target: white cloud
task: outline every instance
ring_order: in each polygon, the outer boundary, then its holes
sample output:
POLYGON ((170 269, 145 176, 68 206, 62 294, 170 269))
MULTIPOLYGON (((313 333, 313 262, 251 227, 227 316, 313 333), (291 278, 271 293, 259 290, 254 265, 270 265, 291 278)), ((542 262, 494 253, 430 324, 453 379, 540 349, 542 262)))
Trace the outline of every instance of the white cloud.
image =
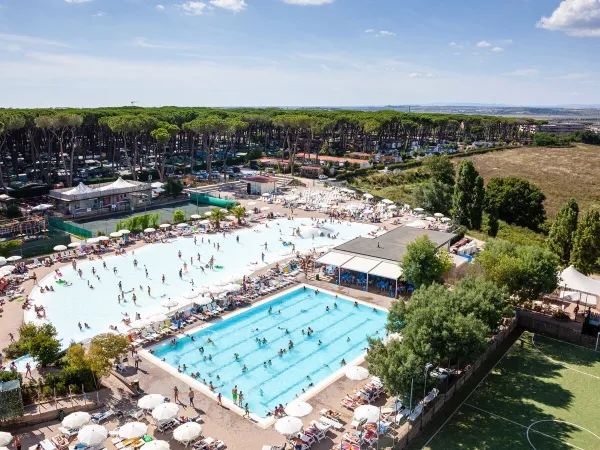
POLYGON ((459 45, 457 43, 453 41, 454 42, 450 42, 448 45, 451 47, 458 47, 459 45))
POLYGON ((161 11, 165 9, 165 7, 161 4, 157 4, 156 7, 157 10, 161 10, 161 11))
POLYGON ((172 50, 179 49, 187 49, 191 48, 189 45, 170 42, 151 42, 147 39, 143 37, 138 37, 134 39, 133 44, 139 47, 155 49, 168 49, 172 50))
POLYGON ((549 17, 543 16, 536 25, 538 28, 542 28, 553 31, 562 31, 569 35, 582 37, 591 36, 600 36, 600 0, 563 0, 560 4, 549 17))
POLYGON ((243 0, 210 0, 210 4, 214 6, 232 11, 236 13, 240 12, 246 9, 247 3, 243 0))
POLYGON ((283 1, 287 4, 297 5, 310 6, 318 6, 328 4, 330 4, 334 2, 334 0, 285 0, 283 1))
POLYGON ((93 0, 65 0, 66 3, 74 4, 78 4, 90 2, 93 0))
POLYGON ((183 10, 186 15, 190 15, 195 16, 202 15, 207 5, 205 3, 197 1, 189 1, 182 4, 175 5, 183 10))
POLYGON ((430 73, 413 72, 412 74, 411 72, 408 76, 412 78, 421 78, 425 77, 427 78, 432 77, 432 74, 430 73))
POLYGON ((377 34, 380 36, 396 36, 396 33, 390 31, 382 30, 377 34))
POLYGON ((367 33, 372 33, 375 31, 372 29, 368 29, 363 32, 367 33))
POLYGON ((492 46, 493 45, 489 42, 484 40, 477 43, 476 46, 480 48, 487 48, 492 46))
POLYGON ((491 49, 492 52, 499 53, 504 51, 504 49, 500 47, 496 46, 491 49))
POLYGON ((22 47, 17 44, 10 44, 6 45, 5 49, 10 52, 17 52, 21 51, 22 47))
POLYGON ((34 45, 39 45, 61 47, 68 48, 72 47, 69 44, 58 41, 24 35, 20 35, 0 33, 0 41, 6 41, 16 43, 34 45))
POLYGON ((535 69, 517 69, 517 70, 510 72, 504 74, 504 75, 509 76, 526 77, 530 77, 535 76, 539 74, 539 70, 535 69))
POLYGON ((107 14, 106 13, 102 11, 98 11, 98 12, 92 15, 92 17, 103 17, 107 14))
POLYGON ((554 79, 578 80, 581 79, 585 79, 591 77, 591 73, 568 73, 562 76, 552 77, 554 79))

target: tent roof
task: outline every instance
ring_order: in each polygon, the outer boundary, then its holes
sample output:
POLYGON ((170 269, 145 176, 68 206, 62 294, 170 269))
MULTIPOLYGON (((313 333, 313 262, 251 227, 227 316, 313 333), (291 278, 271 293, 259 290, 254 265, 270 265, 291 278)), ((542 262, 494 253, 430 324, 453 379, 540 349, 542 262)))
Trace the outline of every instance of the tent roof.
POLYGON ((576 291, 560 291, 559 298, 565 301, 572 303, 577 303, 581 304, 585 306, 590 306, 595 308, 597 304, 597 300, 596 296, 576 291))
POLYGON ((381 263, 381 260, 374 259, 357 256, 344 263, 341 267, 344 269, 358 272, 363 273, 368 273, 374 268, 381 263))
POLYGON ((334 251, 330 251, 315 261, 317 263, 339 267, 354 257, 353 255, 348 254, 334 251))
POLYGON ((124 180, 120 177, 117 180, 110 184, 99 188, 101 191, 118 189, 129 188, 134 187, 134 185, 124 180))
POLYGON ((600 281, 589 277, 581 273, 571 265, 560 273, 560 277, 559 286, 575 290, 582 292, 600 296, 600 281))
POLYGON ((84 194, 94 192, 94 189, 93 189, 81 182, 76 186, 76 187, 65 192, 64 193, 68 195, 84 194))
POLYGON ((387 262, 382 262, 379 264, 369 272, 369 275, 377 276, 389 279, 397 280, 403 273, 401 269, 398 264, 387 262))

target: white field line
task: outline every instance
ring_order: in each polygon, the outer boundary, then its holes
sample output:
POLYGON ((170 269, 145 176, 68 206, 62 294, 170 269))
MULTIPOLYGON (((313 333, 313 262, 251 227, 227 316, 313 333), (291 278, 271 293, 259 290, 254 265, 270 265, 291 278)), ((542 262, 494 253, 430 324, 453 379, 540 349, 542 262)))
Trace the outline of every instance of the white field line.
MULTIPOLYGON (((536 430, 531 428, 534 425, 541 421, 534 422, 530 425, 526 426, 514 421, 488 411, 470 404, 466 403, 465 405, 485 413, 490 415, 496 418, 501 419, 526 429, 527 431, 527 437, 531 446, 535 449, 535 448, 529 439, 529 433, 530 431, 544 436, 562 443, 579 450, 586 450, 581 448, 557 438, 536 430)), ((575 424, 570 424, 579 428, 583 428, 575 424)))
POLYGON ((539 353, 550 361, 561 366, 565 368, 593 378, 600 379, 600 377, 568 366, 567 365, 548 356, 539 349, 536 345, 534 341, 534 336, 536 335, 532 333, 531 336, 531 341, 533 346, 539 353))
POLYGON ((423 448, 427 447, 428 445, 436 436, 450 420, 456 413, 466 402, 470 397, 479 387, 486 379, 489 375, 504 358, 509 352, 513 348, 514 344, 507 349, 507 350, 491 369, 480 381, 476 386, 467 396, 463 401, 455 410, 446 420, 424 445, 423 448))

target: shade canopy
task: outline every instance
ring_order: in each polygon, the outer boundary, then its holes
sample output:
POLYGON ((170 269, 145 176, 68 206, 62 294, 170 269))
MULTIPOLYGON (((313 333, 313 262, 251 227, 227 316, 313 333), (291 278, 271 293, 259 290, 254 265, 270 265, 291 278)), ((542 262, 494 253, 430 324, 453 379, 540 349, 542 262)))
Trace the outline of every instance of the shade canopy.
POLYGON ((395 203, 392 200, 388 199, 384 199, 380 201, 383 203, 386 204, 390 205, 395 203))
POLYGON ((3 446, 8 446, 8 444, 12 441, 13 437, 10 433, 6 432, 0 432, 0 445, 3 446))
POLYGON ((193 220, 197 220, 201 218, 201 216, 196 214, 194 214, 189 217, 193 220))
POLYGON ((200 292, 196 291, 193 289, 189 291, 188 291, 183 294, 183 297, 187 299, 193 299, 199 296, 200 294, 200 292))
POLYGON ((164 223, 165 224, 161 224, 159 227, 159 228, 166 229, 166 228, 170 228, 171 226, 170 224, 164 223))
POLYGON ((380 412, 379 408, 372 405, 361 405, 355 409, 354 414, 354 418, 360 421, 364 421, 367 423, 377 423, 380 419, 380 412))
POLYGON ((152 410, 152 416, 155 420, 160 421, 170 420, 178 416, 179 411, 179 407, 177 404, 168 402, 170 403, 163 403, 158 406, 152 410))
POLYGON ((173 432, 173 438, 179 442, 186 443, 191 441, 199 437, 202 431, 201 425, 195 422, 188 422, 176 428, 173 432))
POLYGON ((291 401, 285 408, 285 412, 288 416, 297 417, 302 417, 306 416, 312 412, 312 406, 306 402, 300 401, 291 401))
POLYGON ((63 427, 70 429, 80 428, 85 425, 89 423, 91 419, 91 415, 86 412, 78 411, 68 415, 63 419, 61 423, 63 427))
POLYGON ((67 247, 64 245, 58 245, 53 248, 54 251, 63 251, 67 250, 67 247))
POLYGON ((121 237, 124 235, 120 232, 113 232, 108 236, 115 238, 121 237))
POLYGON ((364 380, 369 377, 369 373, 367 369, 363 367, 359 366, 351 366, 346 368, 345 373, 346 377, 351 380, 357 381, 364 380))
POLYGON ((81 444, 88 446, 97 446, 102 444, 106 439, 108 435, 108 431, 105 427, 98 425, 85 425, 78 433, 77 438, 81 444))
POLYGON ((421 212, 426 211, 422 208, 418 207, 419 208, 414 208, 414 211, 417 212, 421 212))
POLYGON ((158 440, 154 440, 144 444, 145 450, 170 450, 170 446, 168 442, 166 441, 158 440))
POLYGON ((140 319, 132 322, 131 322, 129 326, 133 329, 142 329, 147 327, 152 323, 145 319, 140 319))
POLYGON ((157 323, 165 321, 168 319, 168 316, 164 314, 160 313, 159 313, 155 315, 154 315, 148 319, 149 321, 153 323, 157 323))
POLYGON ((280 419, 276 422, 275 426, 275 430, 281 434, 287 436, 295 434, 300 432, 303 428, 302 420, 296 417, 288 416, 280 419))
POLYGON ((67 247, 72 248, 77 248, 81 246, 81 242, 73 242, 67 245, 69 246, 67 247))
POLYGON ((131 232, 130 230, 126 229, 122 229, 118 231, 124 235, 130 234, 131 232))
POLYGON ((104 236, 101 236, 97 237, 98 241, 104 241, 109 240, 109 237, 102 235, 104 236))
POLYGON ((164 402, 164 397, 159 394, 148 394, 141 398, 138 402, 138 407, 142 409, 146 409, 150 410, 155 408, 164 402))
POLYGON ((345 263, 341 266, 344 269, 358 272, 363 273, 367 273, 377 266, 381 261, 358 256, 354 257, 345 263))
POLYGON ((438 218, 443 218, 444 216, 444 214, 437 212, 439 213, 435 213, 434 216, 438 218))
POLYGON ((190 225, 184 222, 177 224, 177 228, 186 228, 190 227, 190 225))
POLYGON ((600 281, 589 277, 580 272, 572 265, 571 265, 560 273, 559 285, 565 288, 575 290, 594 295, 600 296, 600 281))
POLYGON ((374 198, 372 194, 366 193, 362 195, 364 196, 363 197, 367 199, 371 199, 374 198))
POLYGON ((161 303, 161 306, 169 308, 177 306, 180 303, 176 300, 172 299, 167 299, 161 303))
POLYGON ((355 256, 344 253, 332 251, 322 256, 316 260, 316 263, 338 267, 342 266, 345 263, 355 256))
POLYGON ((148 425, 140 422, 130 422, 120 426, 118 434, 121 439, 135 439, 139 438, 143 436, 147 433, 148 425))
POLYGON ((401 276, 403 272, 399 265, 392 263, 383 261, 369 272, 370 277, 372 275, 394 280, 396 280, 401 276))
POLYGON ((22 259, 22 256, 16 255, 12 255, 14 256, 11 256, 6 259, 8 262, 12 262, 17 261, 22 259))
POLYGON ((100 240, 97 238, 91 238, 87 239, 86 243, 89 244, 95 244, 99 242, 100 240))
POLYGON ((151 233, 156 231, 155 228, 150 228, 152 227, 144 229, 144 233, 151 233))

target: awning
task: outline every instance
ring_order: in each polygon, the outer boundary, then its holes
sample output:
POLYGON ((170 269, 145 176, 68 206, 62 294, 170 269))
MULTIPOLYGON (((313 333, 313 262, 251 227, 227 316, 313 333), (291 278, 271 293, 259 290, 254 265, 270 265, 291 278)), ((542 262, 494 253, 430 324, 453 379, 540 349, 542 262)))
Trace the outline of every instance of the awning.
POLYGON ((559 295, 560 299, 567 302, 579 304, 586 306, 595 307, 597 306, 597 297, 593 295, 580 292, 572 291, 561 291, 559 295))
POLYGON ((560 273, 559 286, 563 287, 567 289, 571 289, 594 295, 600 296, 600 281, 584 275, 578 271, 571 265, 560 273))
POLYGON ((344 253, 333 251, 331 251, 316 260, 316 263, 338 267, 342 266, 345 263, 355 256, 344 253))
POLYGON ((341 267, 344 269, 358 272, 363 273, 368 273, 374 268, 382 262, 379 260, 372 259, 356 256, 342 265, 341 267))
POLYGON ((398 264, 387 262, 382 262, 369 272, 370 277, 372 275, 381 277, 389 279, 397 280, 403 273, 401 269, 398 264))

